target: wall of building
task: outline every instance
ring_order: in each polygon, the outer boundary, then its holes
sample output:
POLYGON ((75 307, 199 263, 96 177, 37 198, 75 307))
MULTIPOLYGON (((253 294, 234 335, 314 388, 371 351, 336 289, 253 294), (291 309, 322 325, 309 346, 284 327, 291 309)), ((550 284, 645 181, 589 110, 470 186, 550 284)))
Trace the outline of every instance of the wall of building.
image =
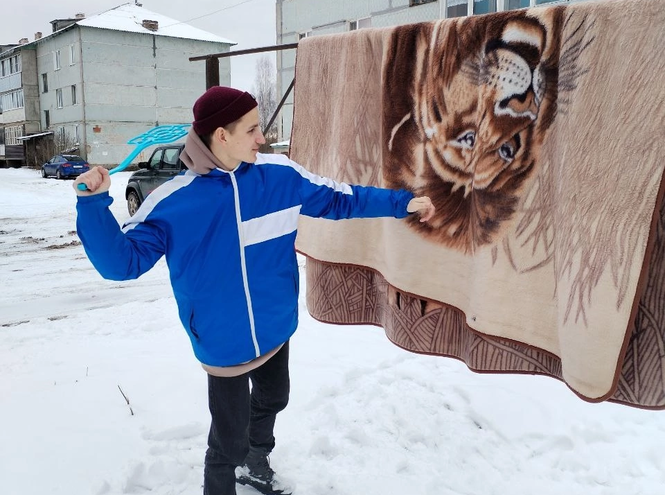
POLYGON ((38 87, 40 107, 40 126, 42 130, 53 130, 57 146, 57 151, 73 148, 76 144, 81 142, 80 126, 84 119, 84 114, 82 100, 82 70, 80 54, 80 41, 77 27, 43 39, 36 44, 37 62, 36 76, 38 81, 38 87), (76 87, 76 102, 73 101, 72 86, 76 87), (56 64, 56 55, 59 51, 59 68, 56 64), (48 111, 48 123, 46 116, 48 111), (61 139, 64 133, 65 139, 61 139), (57 97, 60 92, 61 98, 57 97))
MULTIPOLYGON (((81 153, 91 164, 113 167, 122 161, 131 150, 126 141, 157 125, 192 122, 192 104, 205 90, 205 64, 201 62, 189 62, 191 56, 228 51, 230 45, 224 44, 77 26, 38 44, 38 74, 47 74, 50 91, 40 93, 42 106, 41 119, 45 129, 44 109, 49 111, 51 129, 57 134, 63 131, 73 138, 77 135, 81 153), (54 53, 60 49, 60 70, 54 68, 54 53), (62 89, 63 107, 58 109, 56 89, 62 89), (77 103, 72 102, 71 85, 77 88, 77 103), (74 46, 74 64, 70 58, 70 46, 74 46)), ((230 84, 230 61, 224 58, 220 63, 220 84, 230 84)), ((145 158, 139 155, 136 162, 145 158)))
POLYGON ((40 121, 40 109, 39 92, 37 74, 37 66, 36 51, 33 47, 21 49, 22 67, 22 84, 24 96, 24 106, 25 134, 37 133, 41 130, 40 121))

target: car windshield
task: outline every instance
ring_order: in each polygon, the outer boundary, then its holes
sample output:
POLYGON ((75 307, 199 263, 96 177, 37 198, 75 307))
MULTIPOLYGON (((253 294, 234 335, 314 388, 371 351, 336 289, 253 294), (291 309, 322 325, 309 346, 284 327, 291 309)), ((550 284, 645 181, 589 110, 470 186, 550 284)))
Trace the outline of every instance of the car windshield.
POLYGON ((68 161, 79 162, 83 162, 84 160, 80 157, 76 155, 63 155, 64 158, 68 161))

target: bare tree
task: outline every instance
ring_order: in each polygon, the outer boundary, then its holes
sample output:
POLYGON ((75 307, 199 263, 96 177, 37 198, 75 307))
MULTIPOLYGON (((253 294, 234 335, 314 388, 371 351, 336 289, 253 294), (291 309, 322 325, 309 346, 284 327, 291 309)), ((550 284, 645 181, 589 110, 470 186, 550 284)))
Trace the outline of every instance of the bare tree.
MULTIPOLYGON (((269 56, 265 55, 257 60, 256 65, 256 74, 253 89, 253 93, 259 105, 259 119, 261 128, 265 133, 267 143, 266 146, 276 141, 277 137, 277 126, 274 122, 269 129, 265 129, 277 106, 276 75, 275 68, 273 63, 269 56)), ((268 146, 265 151, 271 150, 268 146)))

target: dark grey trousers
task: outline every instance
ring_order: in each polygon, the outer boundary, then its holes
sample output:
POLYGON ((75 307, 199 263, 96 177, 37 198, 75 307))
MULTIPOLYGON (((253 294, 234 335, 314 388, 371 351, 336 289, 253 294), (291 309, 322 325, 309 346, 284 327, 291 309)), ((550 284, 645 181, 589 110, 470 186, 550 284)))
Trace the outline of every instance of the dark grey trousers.
POLYGON ((204 495, 236 495, 235 484, 235 468, 243 464, 250 446, 261 449, 269 453, 275 446, 274 429, 276 415, 287 406, 290 392, 290 384, 288 364, 289 358, 289 343, 287 342, 273 357, 257 369, 236 377, 222 378, 208 375, 209 407, 212 418, 204 469, 204 495), (250 394, 250 380, 252 385, 250 394))

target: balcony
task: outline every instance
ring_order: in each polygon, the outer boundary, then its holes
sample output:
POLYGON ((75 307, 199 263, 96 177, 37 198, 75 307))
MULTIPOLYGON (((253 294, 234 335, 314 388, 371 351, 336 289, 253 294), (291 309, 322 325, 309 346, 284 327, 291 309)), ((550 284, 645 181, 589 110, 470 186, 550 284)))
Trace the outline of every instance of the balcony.
POLYGON ((20 89, 22 86, 22 72, 18 72, 4 77, 0 77, 0 94, 8 91, 20 89))

